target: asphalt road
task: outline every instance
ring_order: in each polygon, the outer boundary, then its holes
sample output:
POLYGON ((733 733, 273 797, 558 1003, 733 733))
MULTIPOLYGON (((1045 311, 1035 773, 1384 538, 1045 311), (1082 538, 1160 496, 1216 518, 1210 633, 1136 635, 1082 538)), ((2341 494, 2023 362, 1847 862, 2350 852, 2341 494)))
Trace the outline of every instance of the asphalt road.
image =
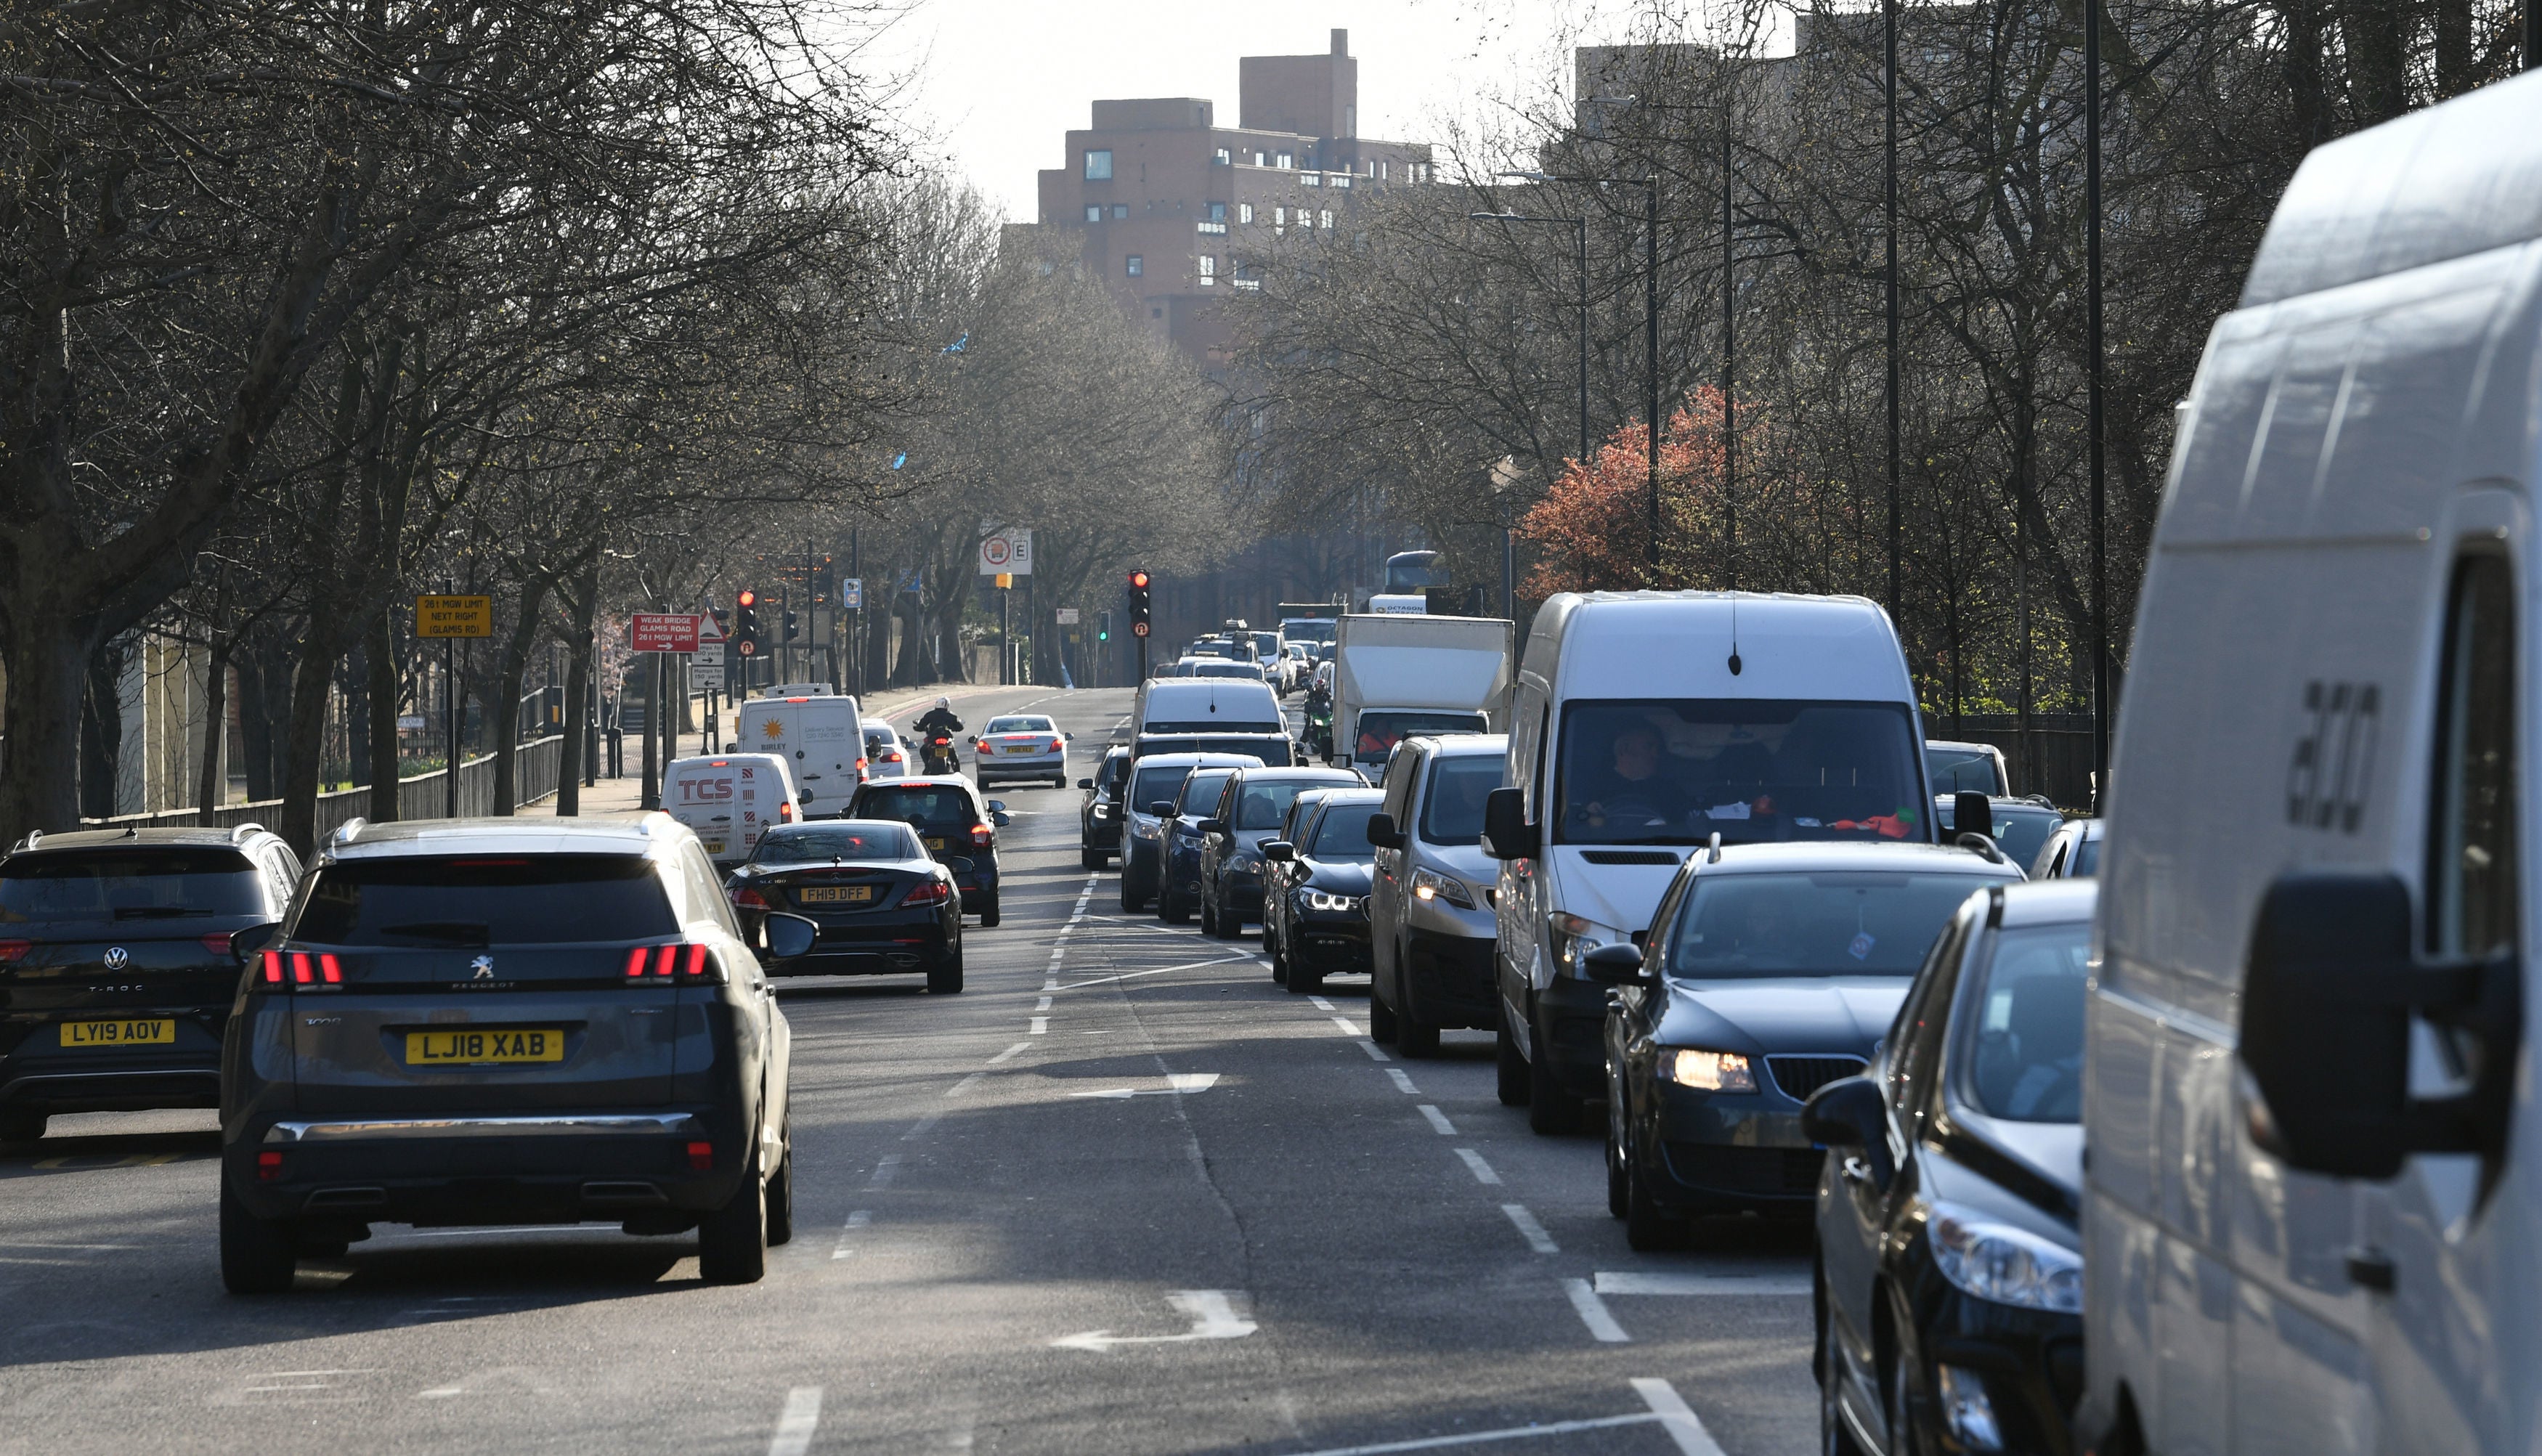
MULTIPOLYGON (((1365 983, 1344 980, 1308 998, 1273 985, 1258 947, 1119 914, 1116 879, 1078 866, 1077 789, 1008 788, 1003 926, 968 932, 968 992, 934 998, 902 980, 788 982, 781 996, 795 1037, 796 1237, 753 1287, 701 1286, 691 1238, 631 1239, 606 1226, 452 1231, 384 1226, 336 1265, 304 1264, 294 1294, 234 1299, 216 1275, 214 1120, 203 1112, 62 1118, 35 1152, 0 1160, 0 1452, 168 1451, 1261 1452, 1799 1453, 1815 1448, 1806 1232, 1752 1223, 1708 1224, 1697 1253, 1636 1256, 1606 1211, 1599 1140, 1537 1137, 1493 1098, 1489 1034, 1450 1033, 1441 1058, 1408 1062, 1368 1040, 1365 983)), ((964 702, 966 719, 1029 700, 1058 715, 1090 764, 1130 693, 1020 689, 964 702)))

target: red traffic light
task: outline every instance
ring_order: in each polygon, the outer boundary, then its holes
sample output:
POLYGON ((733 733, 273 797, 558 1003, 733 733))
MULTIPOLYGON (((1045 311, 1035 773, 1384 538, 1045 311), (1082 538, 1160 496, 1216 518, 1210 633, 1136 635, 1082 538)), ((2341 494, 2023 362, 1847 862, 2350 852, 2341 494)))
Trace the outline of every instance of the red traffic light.
POLYGON ((737 606, 744 609, 754 608, 758 600, 758 594, 753 590, 745 588, 736 594, 735 602, 737 606))
POLYGON ((1150 574, 1143 570, 1130 572, 1128 579, 1128 583, 1131 588, 1139 590, 1149 589, 1151 582, 1150 574))

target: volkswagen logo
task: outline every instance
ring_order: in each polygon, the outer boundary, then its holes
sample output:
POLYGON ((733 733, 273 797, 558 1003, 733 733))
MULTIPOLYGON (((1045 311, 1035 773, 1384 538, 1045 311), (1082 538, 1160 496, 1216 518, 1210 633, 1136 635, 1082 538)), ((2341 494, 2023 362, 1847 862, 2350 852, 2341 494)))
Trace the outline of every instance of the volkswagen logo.
POLYGON ((479 980, 491 980, 493 975, 493 964, 489 955, 481 955, 474 958, 470 964, 474 979, 479 980))
POLYGON ((118 946, 108 949, 104 956, 104 966, 111 971, 123 971, 129 963, 129 954, 125 948, 118 946))

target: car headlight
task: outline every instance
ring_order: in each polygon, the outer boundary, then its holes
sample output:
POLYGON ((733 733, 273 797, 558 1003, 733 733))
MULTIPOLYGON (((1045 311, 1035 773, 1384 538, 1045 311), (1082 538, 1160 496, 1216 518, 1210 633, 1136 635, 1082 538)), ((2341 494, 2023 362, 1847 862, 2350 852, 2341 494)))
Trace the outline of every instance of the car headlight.
POLYGON ((1239 854, 1231 858, 1227 867, 1233 873, 1250 875, 1260 873, 1264 863, 1258 856, 1247 854, 1239 854))
POLYGON ((1457 908, 1470 910, 1476 909, 1476 903, 1467 887, 1457 879, 1423 868, 1416 868, 1412 880, 1414 897, 1423 901, 1443 900, 1457 908))
POLYGON ((1333 894, 1318 890, 1310 889, 1302 892, 1308 909, 1314 911, 1345 913, 1359 911, 1364 898, 1357 896, 1333 894))
POLYGON ((1584 960, 1590 953, 1609 944, 1631 944, 1630 934, 1599 923, 1579 915, 1555 910, 1547 916, 1547 949, 1557 974, 1571 979, 1586 979, 1584 960))
POLYGON ((2079 1254, 2053 1241, 1957 1205, 1936 1201, 1929 1214, 1926 1233, 1939 1270, 1954 1286, 1975 1297, 2017 1307, 2080 1314, 2082 1306, 2082 1262, 2079 1254))
POLYGON ((1662 1079, 1695 1090, 1728 1093, 1752 1093, 1757 1090, 1751 1062, 1745 1055, 1697 1049, 1670 1049, 1662 1048, 1657 1069, 1662 1079))
POLYGON ((1111 813, 1109 806, 1098 803, 1091 807, 1090 814, 1092 818, 1097 820, 1108 819, 1111 813))
POLYGON ((1131 826, 1134 837, 1144 839, 1156 839, 1160 837, 1162 830, 1162 821, 1149 821, 1145 822, 1133 820, 1131 826))

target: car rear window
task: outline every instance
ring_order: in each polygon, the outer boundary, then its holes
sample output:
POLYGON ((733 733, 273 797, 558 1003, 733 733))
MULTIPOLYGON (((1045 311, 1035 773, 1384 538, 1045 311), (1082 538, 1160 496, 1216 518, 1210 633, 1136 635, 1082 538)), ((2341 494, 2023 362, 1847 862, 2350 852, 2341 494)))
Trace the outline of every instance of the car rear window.
POLYGON ((781 829, 762 836, 749 859, 759 864, 784 864, 842 860, 863 862, 922 859, 928 857, 914 833, 901 825, 869 825, 853 829, 819 826, 793 830, 781 829))
POLYGON ((1146 813, 1155 803, 1171 801, 1179 792, 1183 782, 1192 770, 1187 764, 1143 768, 1137 771, 1131 803, 1140 813, 1146 813))
POLYGON ((229 849, 137 848, 20 855, 0 865, 0 923, 50 921, 128 921, 158 918, 262 915, 255 868, 244 854, 229 849))
POLYGON ((1046 717, 1026 716, 1011 716, 992 719, 983 731, 989 734, 1050 733, 1055 731, 1052 721, 1046 717))
POLYGON ((401 857, 331 864, 321 869, 292 929, 293 938, 316 944, 394 948, 642 941, 675 933, 680 926, 648 859, 630 855, 493 854, 444 857, 401 857))
POLYGON ((904 787, 869 788, 857 799, 853 813, 856 818, 891 820, 930 828, 968 827, 978 820, 968 794, 958 787, 921 784, 904 787))

